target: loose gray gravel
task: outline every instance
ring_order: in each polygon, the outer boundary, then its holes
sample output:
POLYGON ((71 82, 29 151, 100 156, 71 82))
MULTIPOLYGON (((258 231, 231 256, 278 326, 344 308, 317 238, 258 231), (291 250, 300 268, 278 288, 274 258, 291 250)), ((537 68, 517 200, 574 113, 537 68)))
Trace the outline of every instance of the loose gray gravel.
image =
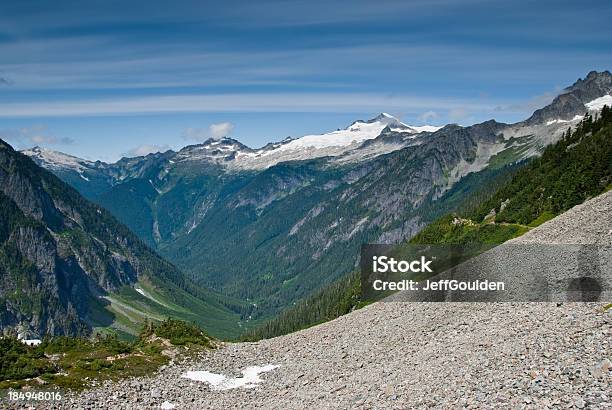
MULTIPOLYGON (((219 350, 203 354, 193 361, 169 365, 151 377, 112 383, 67 399, 62 405, 71 408, 159 408, 164 401, 174 404, 177 409, 204 409, 263 408, 267 409, 340 408, 513 408, 579 408, 612 409, 612 309, 605 311, 603 307, 608 301, 591 303, 469 303, 385 302, 377 303, 330 322, 289 335, 255 343, 226 344, 219 350), (263 380, 256 388, 214 391, 204 382, 194 382, 180 377, 187 370, 204 370, 238 377, 245 367, 265 364, 281 365, 276 369, 260 375, 263 380)), ((612 244, 612 193, 608 193, 575 208, 520 238, 524 242, 612 244)))
POLYGON ((397 301, 410 302, 432 301, 525 302, 555 302, 612 300, 612 191, 582 204, 515 239, 511 240, 430 279, 435 281, 442 280, 479 281, 504 282, 506 289, 502 292, 467 292, 429 291, 421 290, 397 293, 388 299, 397 301))
POLYGON ((292 409, 315 408, 412 408, 416 407, 459 408, 544 408, 558 405, 564 407, 612 408, 610 345, 612 338, 612 315, 603 311, 600 304, 565 304, 561 306, 538 303, 521 304, 461 303, 410 303, 392 302, 376 304, 326 324, 286 336, 254 343, 229 344, 214 353, 203 355, 195 362, 170 365, 153 377, 113 384, 86 393, 64 404, 68 407, 97 408, 159 408, 164 400, 186 409, 277 408, 292 409), (261 375, 263 382, 255 388, 212 391, 205 382, 195 382, 179 377, 187 370, 203 370, 237 376, 244 367, 268 363, 280 365, 277 369, 261 375))

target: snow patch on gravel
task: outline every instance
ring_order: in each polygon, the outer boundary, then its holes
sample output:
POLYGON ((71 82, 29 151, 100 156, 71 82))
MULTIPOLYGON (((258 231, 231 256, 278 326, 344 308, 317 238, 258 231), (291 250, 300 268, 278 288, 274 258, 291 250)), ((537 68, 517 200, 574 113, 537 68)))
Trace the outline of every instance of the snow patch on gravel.
POLYGON ((273 370, 280 366, 268 364, 263 366, 251 366, 242 371, 242 377, 233 378, 227 376, 206 371, 189 371, 183 374, 181 377, 190 379, 196 381, 204 381, 210 384, 212 390, 227 390, 241 387, 246 388, 255 388, 257 384, 263 381, 259 376, 260 373, 267 372, 273 370))

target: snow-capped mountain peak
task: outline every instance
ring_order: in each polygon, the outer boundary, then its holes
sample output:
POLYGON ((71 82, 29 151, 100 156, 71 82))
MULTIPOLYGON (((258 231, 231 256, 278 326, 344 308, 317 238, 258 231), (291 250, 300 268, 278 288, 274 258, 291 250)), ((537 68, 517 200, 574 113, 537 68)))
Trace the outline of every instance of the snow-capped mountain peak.
POLYGON ((71 155, 37 146, 30 149, 24 150, 21 152, 29 157, 39 164, 45 164, 45 167, 59 169, 73 169, 79 171, 95 163, 91 161, 85 160, 71 155))
POLYGON ((395 117, 387 113, 383 112, 377 116, 372 119, 364 122, 369 123, 382 123, 387 125, 391 131, 395 132, 412 133, 430 132, 434 132, 442 128, 442 126, 425 125, 419 126, 409 125, 402 122, 395 117))
MULTIPOLYGON (((311 134, 296 138, 288 138, 276 143, 271 143, 257 150, 243 150, 231 158, 236 160, 225 164, 232 167, 244 169, 263 169, 283 161, 304 160, 325 157, 337 157, 350 152, 355 153, 349 157, 358 160, 361 156, 359 152, 364 143, 374 140, 384 134, 392 133, 399 136, 400 140, 408 140, 423 132, 433 132, 439 128, 434 126, 412 127, 403 123, 395 117, 387 113, 381 113, 372 119, 355 121, 346 128, 320 134, 311 134)), ((369 146, 364 156, 371 157, 379 153, 385 153, 402 148, 406 144, 395 139, 392 143, 382 139, 378 144, 369 146)))
MULTIPOLYGON (((211 138, 198 144, 186 146, 177 152, 168 153, 169 163, 184 162, 203 162, 214 163, 232 169, 264 169, 284 161, 303 160, 325 157, 337 157, 351 152, 352 161, 357 161, 362 157, 370 157, 402 148, 406 141, 424 132, 430 133, 437 131, 440 127, 428 126, 409 126, 390 114, 383 112, 368 120, 357 120, 345 128, 320 134, 311 134, 295 138, 288 137, 278 142, 271 142, 261 148, 253 149, 230 137, 215 139, 211 138), (387 137, 389 133, 396 135, 393 142, 383 138, 375 144, 370 144, 365 153, 360 151, 365 142, 373 141, 383 134, 387 137)), ((36 162, 49 168, 62 169, 73 169, 81 174, 85 169, 97 168, 97 163, 85 160, 66 154, 42 148, 36 147, 22 152, 33 158, 36 162)))
POLYGON ((279 146, 276 150, 281 151, 301 150, 308 149, 308 150, 335 147, 347 147, 353 145, 357 145, 367 140, 378 137, 387 126, 393 131, 398 132, 414 133, 418 132, 387 113, 382 113, 377 116, 367 121, 359 120, 354 122, 346 128, 326 133, 306 135, 299 138, 293 139, 279 146))
POLYGON ((353 123, 349 128, 353 127, 360 124, 377 124, 389 126, 388 127, 393 130, 398 130, 398 132, 414 132, 414 130, 409 126, 405 124, 395 117, 387 113, 383 112, 375 117, 369 120, 365 121, 360 120, 353 123))
POLYGON ((382 112, 375 117, 367 121, 360 121, 363 122, 370 123, 379 122, 388 124, 398 124, 396 125, 402 124, 397 118, 387 113, 383 112, 382 112))
POLYGON ((186 146, 177 153, 175 159, 177 161, 186 161, 209 160, 216 162, 227 161, 235 159, 237 155, 254 152, 253 150, 235 139, 227 137, 217 139, 209 139, 200 144, 186 146))

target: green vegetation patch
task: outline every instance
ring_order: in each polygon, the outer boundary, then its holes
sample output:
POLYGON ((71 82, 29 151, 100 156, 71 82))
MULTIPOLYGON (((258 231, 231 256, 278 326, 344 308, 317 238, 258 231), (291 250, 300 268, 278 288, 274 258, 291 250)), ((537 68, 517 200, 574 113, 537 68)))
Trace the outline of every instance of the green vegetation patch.
POLYGON ((557 143, 546 148, 541 156, 517 172, 513 178, 487 200, 482 203, 466 216, 475 221, 482 221, 493 208, 497 212, 496 221, 536 226, 586 200, 605 192, 612 182, 612 110, 605 106, 597 120, 588 115, 573 131, 569 130, 557 143))
POLYGON ((68 337, 45 338, 39 346, 27 346, 14 337, 0 338, 0 389, 12 388, 16 389, 26 386, 34 386, 39 387, 47 385, 57 388, 80 389, 90 386, 91 381, 112 380, 149 374, 168 362, 167 350, 172 349, 181 354, 192 354, 202 349, 215 348, 214 340, 194 324, 171 319, 156 324, 148 323, 144 326, 139 338, 131 342, 120 340, 114 335, 98 335, 92 339, 68 337), (189 346, 189 350, 182 347, 189 346))
POLYGON ((188 323, 183 321, 172 319, 168 319, 160 323, 156 323, 150 322, 146 323, 144 328, 140 335, 140 340, 147 340, 154 336, 169 340, 174 345, 178 345, 182 346, 188 344, 198 345, 210 348, 214 347, 212 338, 194 324, 188 323))
POLYGON ((247 332, 241 337, 243 341, 253 341, 277 336, 301 330, 333 319, 363 306, 360 299, 361 289, 359 274, 351 274, 335 282, 309 297, 298 302, 275 318, 254 329, 247 332))
POLYGON ((528 225, 531 227, 536 227, 551 219, 552 219, 556 216, 551 212, 548 211, 544 211, 535 219, 528 225))
POLYGON ((531 144, 526 144, 521 146, 513 146, 506 149, 491 157, 489 161, 488 166, 492 169, 499 169, 504 167, 507 165, 517 161, 522 158, 523 154, 531 148, 531 144))

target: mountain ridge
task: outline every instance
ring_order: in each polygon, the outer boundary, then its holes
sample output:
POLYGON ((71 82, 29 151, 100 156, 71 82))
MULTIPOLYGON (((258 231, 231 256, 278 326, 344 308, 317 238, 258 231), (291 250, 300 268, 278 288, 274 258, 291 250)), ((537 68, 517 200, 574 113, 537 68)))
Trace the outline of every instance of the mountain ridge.
MULTIPOLYGON (((551 108, 548 115, 540 114, 541 122, 528 121, 506 124, 491 120, 465 127, 451 124, 430 133, 398 132, 377 120, 364 128, 365 121, 357 122, 359 134, 371 126, 375 132, 358 144, 318 149, 312 158, 310 149, 290 150, 285 148, 299 139, 268 147, 268 152, 288 152, 283 162, 269 161, 265 155, 246 153, 240 158, 232 147, 233 141, 216 141, 215 149, 203 148, 216 158, 211 161, 204 158, 178 161, 169 153, 122 160, 120 167, 111 170, 118 182, 91 197, 108 209, 149 244, 207 287, 257 305, 249 315, 255 318, 267 317, 353 269, 360 244, 373 242, 396 243, 409 239, 428 223, 459 205, 471 192, 541 153, 545 147, 559 140, 568 128, 575 127, 582 118, 553 118, 559 111, 551 108), (238 167, 232 164, 243 160, 254 167, 238 167), (233 261, 229 271, 226 261, 233 261)), ((590 98, 603 93, 612 81, 605 71, 572 86, 570 91, 590 98)), ((91 185, 77 174, 70 180, 84 193, 91 185)), ((581 105, 585 113, 589 111, 590 100, 581 105)), ((350 126, 340 134, 351 135, 350 126)))
MULTIPOLYGON (((596 223, 589 221, 590 229, 584 229, 577 221, 569 221, 563 212, 582 208, 585 201, 597 203, 606 196, 609 203, 612 183, 612 112, 609 107, 602 110, 598 119, 594 121, 586 119, 578 125, 577 129, 554 145, 547 147, 542 156, 519 169, 511 175, 503 175, 467 198, 465 202, 451 212, 430 223, 409 241, 407 245, 456 244, 498 245, 515 237, 522 241, 533 236, 532 229, 546 223, 552 218, 555 222, 564 219, 565 227, 560 226, 556 229, 569 238, 572 230, 575 243, 568 240, 568 244, 587 243, 595 237, 605 238, 605 230, 594 231, 596 223), (541 195, 542 191, 550 193, 544 199, 541 195), (583 235, 575 234, 582 229, 583 235)), ((260 326, 245 333, 242 339, 252 341, 274 337, 293 332, 339 317, 365 305, 368 301, 362 299, 359 272, 352 272, 293 306, 289 307, 276 317, 260 326)), ((554 243, 556 237, 548 237, 547 242, 554 243)), ((397 251, 401 249, 404 244, 398 244, 397 251)), ((600 214, 606 214, 595 207, 600 214)))
MULTIPOLYGON (((306 135, 299 138, 286 138, 281 141, 269 143, 260 148, 250 148, 234 138, 209 139, 203 143, 186 146, 177 151, 170 150, 141 157, 123 158, 112 164, 91 161, 45 149, 32 149, 23 151, 40 165, 54 171, 90 199, 95 199, 99 194, 128 179, 141 176, 141 168, 145 164, 165 162, 165 169, 160 163, 160 171, 165 172, 177 162, 191 162, 206 166, 217 166, 228 172, 257 172, 284 161, 302 161, 329 157, 331 166, 335 162, 342 164, 364 161, 420 143, 419 135, 434 135, 450 131, 449 127, 460 127, 452 124, 441 127, 413 127, 406 125, 387 113, 382 113, 372 119, 355 121, 345 129, 317 135, 306 135), (364 126, 377 125, 372 131, 364 131, 359 128, 360 124, 364 126), (358 133, 354 133, 351 127, 357 126, 358 133)), ((525 158, 535 155, 545 146, 557 140, 568 125, 575 125, 591 109, 588 105, 599 97, 609 96, 612 91, 612 76, 609 71, 598 72, 592 71, 584 78, 564 89, 548 106, 537 110, 526 120, 506 125, 502 132, 508 141, 530 138, 529 144, 513 143, 514 156, 525 158)), ((464 128, 482 126, 495 120, 490 120, 464 128)))
MULTIPOLYGON (((506 125, 513 126, 524 124, 530 125, 556 119, 570 122, 576 121, 575 117, 578 115, 582 116, 589 111, 587 104, 599 97, 612 94, 612 74, 608 71, 597 72, 591 70, 584 79, 579 79, 556 96, 550 104, 543 108, 537 110, 526 120, 506 125)), ((310 134, 295 138, 286 138, 280 141, 270 142, 259 148, 252 148, 231 137, 211 138, 199 144, 188 145, 176 151, 170 150, 138 157, 125 157, 114 163, 105 163, 101 161, 89 161, 67 154, 37 147, 22 151, 27 155, 31 156, 37 160, 40 165, 50 167, 69 166, 69 163, 54 162, 52 156, 58 154, 88 164, 111 165, 140 158, 145 158, 151 155, 163 155, 169 153, 178 154, 203 149, 222 144, 235 146, 233 153, 242 152, 250 154, 273 151, 275 149, 311 136, 310 134)), ((392 115, 383 112, 368 120, 356 120, 343 130, 348 131, 357 124, 371 124, 380 123, 389 127, 388 131, 395 132, 418 133, 423 132, 434 133, 452 124, 448 124, 444 126, 413 126, 404 124, 392 115)), ((317 135, 329 137, 342 130, 339 130, 317 135)), ((375 138, 387 127, 383 126, 375 136, 371 136, 362 142, 375 138)), ((488 120, 481 124, 495 120, 488 120)))

